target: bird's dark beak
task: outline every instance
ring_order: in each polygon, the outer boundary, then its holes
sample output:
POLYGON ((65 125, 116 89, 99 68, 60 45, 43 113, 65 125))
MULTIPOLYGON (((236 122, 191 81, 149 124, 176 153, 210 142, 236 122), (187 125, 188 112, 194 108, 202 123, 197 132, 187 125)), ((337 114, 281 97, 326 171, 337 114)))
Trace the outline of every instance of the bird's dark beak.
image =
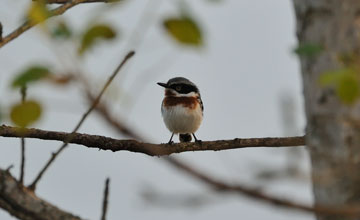
POLYGON ((158 82, 157 84, 165 88, 168 88, 168 85, 165 83, 158 82))

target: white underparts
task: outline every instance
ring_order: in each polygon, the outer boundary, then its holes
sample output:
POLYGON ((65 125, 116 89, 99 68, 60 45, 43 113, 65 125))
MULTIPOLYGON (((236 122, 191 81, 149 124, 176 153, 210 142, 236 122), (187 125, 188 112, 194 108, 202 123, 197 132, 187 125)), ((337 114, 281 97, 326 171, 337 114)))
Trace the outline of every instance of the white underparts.
POLYGON ((166 126, 170 131, 177 134, 179 133, 183 134, 188 133, 195 133, 200 126, 203 116, 202 111, 200 105, 196 105, 196 109, 191 109, 182 105, 176 105, 178 106, 161 107, 162 116, 166 126))

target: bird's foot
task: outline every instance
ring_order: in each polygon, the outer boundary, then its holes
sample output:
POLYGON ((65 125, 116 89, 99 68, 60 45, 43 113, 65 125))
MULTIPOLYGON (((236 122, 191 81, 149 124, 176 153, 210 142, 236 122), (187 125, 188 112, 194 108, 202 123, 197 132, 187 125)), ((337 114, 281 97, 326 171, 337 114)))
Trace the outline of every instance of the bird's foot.
POLYGON ((195 140, 195 144, 196 143, 200 145, 202 145, 202 140, 195 140))
POLYGON ((171 141, 170 141, 166 144, 171 145, 175 142, 171 141))

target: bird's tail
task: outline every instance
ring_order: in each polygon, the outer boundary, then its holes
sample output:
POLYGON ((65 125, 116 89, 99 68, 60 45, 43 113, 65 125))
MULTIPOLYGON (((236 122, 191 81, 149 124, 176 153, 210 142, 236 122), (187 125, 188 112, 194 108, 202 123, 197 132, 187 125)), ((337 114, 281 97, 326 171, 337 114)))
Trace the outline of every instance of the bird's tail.
POLYGON ((185 134, 179 134, 179 141, 182 142, 191 142, 192 139, 191 134, 187 133, 185 134))

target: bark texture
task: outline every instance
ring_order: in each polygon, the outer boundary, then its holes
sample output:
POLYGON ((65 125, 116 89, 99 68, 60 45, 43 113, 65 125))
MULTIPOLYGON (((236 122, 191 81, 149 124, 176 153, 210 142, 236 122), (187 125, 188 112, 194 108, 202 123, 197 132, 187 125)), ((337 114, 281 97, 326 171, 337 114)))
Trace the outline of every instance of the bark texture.
POLYGON ((6 137, 31 138, 36 138, 46 140, 55 140, 77 144, 83 145, 92 148, 96 148, 104 150, 110 150, 114 152, 119 151, 127 151, 147 154, 150 156, 161 156, 190 151, 216 151, 234 149, 252 147, 279 147, 300 146, 304 146, 304 136, 293 137, 255 138, 251 138, 243 139, 237 138, 229 140, 204 141, 200 144, 193 142, 187 142, 168 145, 170 144, 154 144, 141 142, 134 140, 120 140, 102 136, 77 133, 72 133, 49 131, 32 128, 28 129, 21 129, 4 125, 0 126, 0 136, 6 137))
MULTIPOLYGON (((359 54, 360 44, 360 1, 356 0, 293 0, 295 8, 297 23, 297 34, 300 45, 308 43, 321 45, 326 49, 317 57, 301 57, 301 63, 307 121, 307 129, 306 142, 309 148, 312 164, 313 189, 315 204, 340 206, 347 204, 355 204, 360 202, 360 106, 358 102, 351 106, 343 104, 336 95, 334 88, 322 87, 319 83, 319 76, 326 71, 339 69, 340 65, 338 55, 359 54)), ((317 220, 354 219, 336 216, 317 215, 317 220)))
POLYGON ((39 198, 31 191, 27 188, 20 184, 16 179, 12 177, 8 171, 2 170, 0 168, 0 207, 5 210, 10 214, 20 219, 27 220, 49 220, 47 219, 56 220, 80 220, 81 218, 61 210, 47 202, 39 198))

